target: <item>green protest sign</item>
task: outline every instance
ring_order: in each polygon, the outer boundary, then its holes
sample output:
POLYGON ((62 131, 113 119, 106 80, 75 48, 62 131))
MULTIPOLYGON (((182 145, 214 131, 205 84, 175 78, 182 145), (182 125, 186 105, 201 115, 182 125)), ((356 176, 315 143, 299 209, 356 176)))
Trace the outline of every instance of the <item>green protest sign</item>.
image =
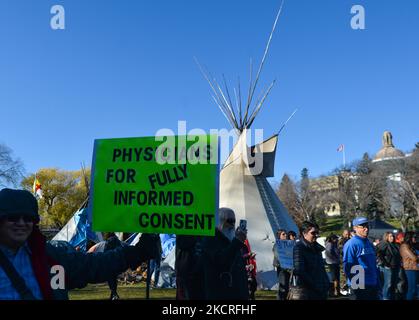
POLYGON ((95 140, 92 165, 90 204, 90 214, 94 231, 111 232, 138 232, 195 235, 215 235, 216 214, 218 210, 218 176, 219 172, 218 159, 218 137, 214 135, 202 135, 200 136, 181 136, 103 139, 95 140))

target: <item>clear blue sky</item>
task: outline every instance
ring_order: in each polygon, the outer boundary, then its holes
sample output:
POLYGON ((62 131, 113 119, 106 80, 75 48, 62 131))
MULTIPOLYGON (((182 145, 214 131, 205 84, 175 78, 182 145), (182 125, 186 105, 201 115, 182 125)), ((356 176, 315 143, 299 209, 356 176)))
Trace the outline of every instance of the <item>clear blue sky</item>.
MULTIPOLYGON (((186 120, 189 128, 226 128, 228 124, 212 101, 209 88, 192 59, 195 55, 219 80, 223 72, 230 82, 241 76, 243 86, 247 83, 249 58, 260 61, 280 1, 199 0, 164 1, 148 0, 88 0, 0 0, 0 105, 1 111, 0 142, 7 144, 24 163, 28 174, 46 166, 72 170, 79 169, 82 161, 90 165, 94 138, 149 136, 161 128, 177 129, 177 120, 186 120), (55 31, 50 28, 50 8, 55 4, 63 5, 66 11, 66 29, 55 31)), ((274 79, 278 81, 253 127, 265 129, 265 136, 275 133, 293 110, 298 107, 299 111, 280 137, 277 154, 275 180, 279 180, 285 171, 296 178, 303 167, 308 167, 313 177, 329 172, 342 163, 341 154, 335 151, 339 145, 345 143, 347 162, 360 158, 364 152, 375 153, 380 148, 382 132, 391 129, 397 148, 409 151, 419 139, 419 0, 391 0, 287 0, 262 76, 261 89, 274 79), (367 30, 357 31, 350 28, 351 7, 357 4, 365 5, 367 30)))

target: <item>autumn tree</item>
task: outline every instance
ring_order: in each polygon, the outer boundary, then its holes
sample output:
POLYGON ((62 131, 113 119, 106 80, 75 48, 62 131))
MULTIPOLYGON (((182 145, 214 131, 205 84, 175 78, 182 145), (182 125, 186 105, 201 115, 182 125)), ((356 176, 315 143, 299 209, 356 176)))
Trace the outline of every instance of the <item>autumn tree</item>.
MULTIPOLYGON (((54 168, 45 168, 38 171, 36 176, 42 186, 42 197, 39 201, 39 211, 42 218, 40 223, 44 226, 59 228, 63 227, 72 216, 80 207, 87 198, 88 194, 88 188, 86 185, 86 180, 89 181, 90 172, 88 169, 84 174, 82 170, 74 171, 67 171, 54 168)), ((22 187, 28 190, 32 190, 32 187, 35 177, 34 173, 22 179, 22 187)))
POLYGON ((4 144, 0 144, 0 187, 5 187, 9 185, 17 186, 21 178, 22 178, 23 166, 22 162, 18 159, 14 158, 12 150, 4 144))

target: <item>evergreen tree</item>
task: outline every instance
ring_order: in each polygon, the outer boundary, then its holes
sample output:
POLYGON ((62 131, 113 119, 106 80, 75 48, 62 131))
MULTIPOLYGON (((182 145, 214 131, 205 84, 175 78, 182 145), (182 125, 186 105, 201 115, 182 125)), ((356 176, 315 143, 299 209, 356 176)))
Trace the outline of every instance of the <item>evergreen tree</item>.
POLYGON ((308 195, 310 182, 309 181, 309 177, 308 170, 307 168, 303 168, 301 172, 301 188, 302 198, 304 198, 308 195))
POLYGON ((356 168, 356 172, 359 174, 367 175, 367 174, 371 173, 372 169, 372 161, 368 154, 369 153, 364 153, 364 154, 361 160, 357 163, 356 168))

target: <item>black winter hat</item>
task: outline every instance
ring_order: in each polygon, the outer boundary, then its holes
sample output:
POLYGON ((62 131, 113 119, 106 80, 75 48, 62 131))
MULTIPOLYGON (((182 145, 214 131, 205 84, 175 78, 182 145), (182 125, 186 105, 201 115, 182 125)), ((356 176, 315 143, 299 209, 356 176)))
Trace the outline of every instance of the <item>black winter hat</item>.
POLYGON ((39 222, 38 205, 37 201, 33 195, 29 191, 23 190, 17 190, 5 188, 0 191, 0 218, 7 215, 25 215, 32 216, 36 218, 36 222, 39 222))

